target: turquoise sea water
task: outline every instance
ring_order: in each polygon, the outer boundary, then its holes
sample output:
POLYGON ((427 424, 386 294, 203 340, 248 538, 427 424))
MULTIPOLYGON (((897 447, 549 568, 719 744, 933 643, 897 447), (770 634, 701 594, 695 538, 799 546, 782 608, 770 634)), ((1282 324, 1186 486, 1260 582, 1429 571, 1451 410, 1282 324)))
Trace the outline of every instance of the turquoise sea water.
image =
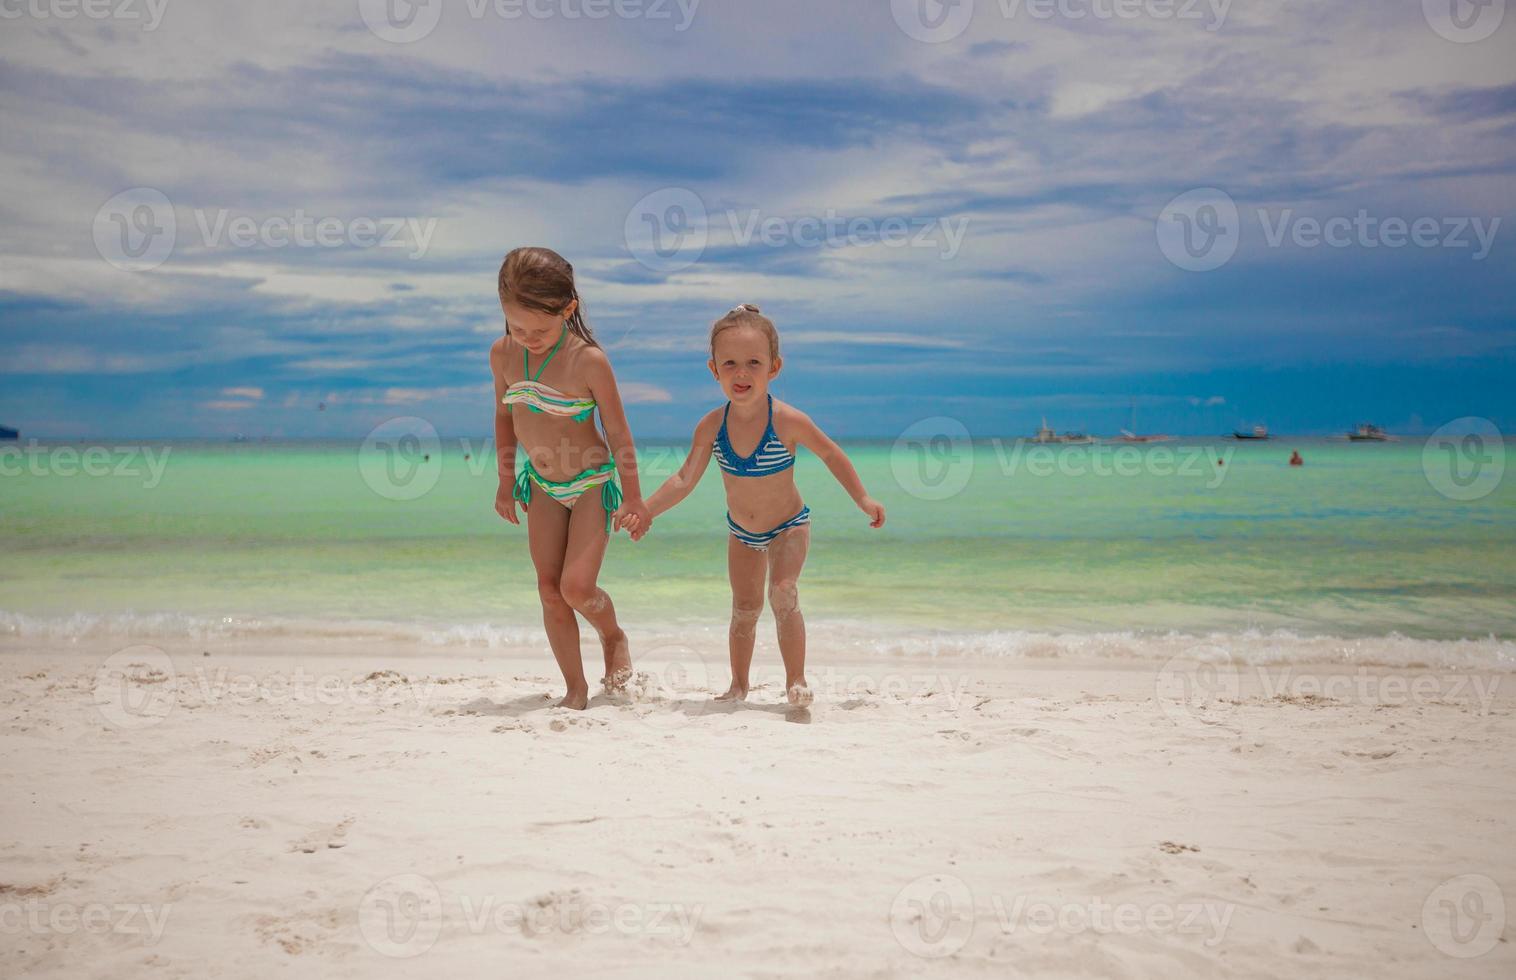
MULTIPOLYGON (((1445 638, 1516 638, 1516 476, 1476 501, 1458 501, 1437 490, 1449 484, 1419 440, 1376 445, 1305 439, 1252 444, 1215 440, 1146 447, 1036 447, 1007 440, 931 450, 870 442, 846 446, 870 491, 889 508, 888 525, 875 532, 816 459, 802 455, 797 476, 816 523, 801 592, 808 617, 914 630, 1059 632, 1288 630, 1311 636, 1445 638), (1285 464, 1292 448, 1306 457, 1301 469, 1285 464)), ((0 579, 0 632, 88 630, 106 622, 169 630, 230 617, 247 627, 360 621, 461 629, 536 626, 539 608, 523 531, 494 516, 492 456, 485 443, 443 439, 432 461, 376 455, 352 443, 219 444, 187 442, 99 448, 87 476, 81 446, 12 446, 0 476, 0 519, 7 553, 0 579)), ((714 466, 696 492, 636 545, 620 534, 612 545, 601 580, 628 622, 723 623, 728 606, 721 485, 714 466)), ((684 449, 652 445, 643 452, 646 491, 674 470, 684 449)))

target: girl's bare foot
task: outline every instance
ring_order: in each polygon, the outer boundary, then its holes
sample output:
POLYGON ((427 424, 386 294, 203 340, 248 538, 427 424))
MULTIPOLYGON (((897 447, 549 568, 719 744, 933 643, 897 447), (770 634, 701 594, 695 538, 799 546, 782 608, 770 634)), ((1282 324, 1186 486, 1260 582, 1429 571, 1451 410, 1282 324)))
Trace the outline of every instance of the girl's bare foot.
POLYGON ((576 710, 583 710, 587 708, 588 700, 588 688, 579 690, 569 690, 564 697, 558 702, 557 706, 576 710))
POLYGON ((789 686, 787 690, 787 699, 790 704, 798 708, 808 707, 814 701, 814 695, 803 680, 789 686))
POLYGON ((745 701, 749 692, 749 688, 734 681, 726 693, 716 696, 715 701, 745 701))
POLYGON ((604 650, 606 675, 602 680, 602 686, 607 693, 624 690, 633 675, 628 639, 622 630, 601 639, 604 650))

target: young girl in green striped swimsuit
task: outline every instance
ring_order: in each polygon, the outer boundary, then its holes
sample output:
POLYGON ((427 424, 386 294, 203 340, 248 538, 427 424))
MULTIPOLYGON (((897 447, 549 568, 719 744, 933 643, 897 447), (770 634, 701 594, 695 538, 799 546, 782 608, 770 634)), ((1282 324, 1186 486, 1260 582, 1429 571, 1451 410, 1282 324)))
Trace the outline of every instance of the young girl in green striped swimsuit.
POLYGON ((577 611, 595 628, 604 650, 606 690, 623 688, 632 673, 629 645, 608 595, 596 585, 611 529, 634 517, 638 523, 651 519, 641 495, 632 438, 610 363, 585 322, 569 262, 546 248, 521 248, 508 253, 498 275, 498 291, 507 329, 489 352, 496 400, 495 425, 499 487, 494 506, 499 516, 516 525, 518 500, 528 515, 528 534, 548 638, 568 690, 559 705, 582 710, 588 703, 588 685, 582 664, 577 611), (525 450, 520 476, 516 477, 517 446, 525 450), (597 408, 605 436, 593 424, 597 408))

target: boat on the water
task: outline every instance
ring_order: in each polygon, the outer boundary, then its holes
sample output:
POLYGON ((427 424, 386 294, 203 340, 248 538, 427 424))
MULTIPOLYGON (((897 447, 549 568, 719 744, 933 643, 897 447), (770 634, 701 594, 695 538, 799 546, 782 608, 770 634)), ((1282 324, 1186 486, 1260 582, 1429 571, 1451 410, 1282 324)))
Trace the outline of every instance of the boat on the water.
POLYGON ((1083 445, 1093 444, 1098 441, 1093 437, 1081 432, 1069 432, 1059 435, 1048 425, 1044 416, 1041 426, 1031 441, 1037 444, 1062 444, 1083 445))
POLYGON ((1267 427, 1263 425, 1257 425, 1249 432, 1239 431, 1234 431, 1233 436, 1239 440, 1267 440, 1271 438, 1267 427))
POLYGON ((0 441, 13 441, 19 439, 19 430, 4 426, 0 426, 0 441))
POLYGON ((1119 442, 1134 444, 1144 444, 1170 441, 1172 437, 1165 434, 1136 434, 1128 430, 1123 429, 1119 438, 1119 442))
POLYGON ((1368 441, 1381 442, 1388 441, 1391 437, 1380 427, 1371 423, 1361 423, 1347 435, 1350 441, 1368 441))
POLYGON ((1122 429, 1121 434, 1118 441, 1125 443, 1141 444, 1170 441, 1171 437, 1164 434, 1139 434, 1135 432, 1137 428, 1135 402, 1132 407, 1131 429, 1122 429))

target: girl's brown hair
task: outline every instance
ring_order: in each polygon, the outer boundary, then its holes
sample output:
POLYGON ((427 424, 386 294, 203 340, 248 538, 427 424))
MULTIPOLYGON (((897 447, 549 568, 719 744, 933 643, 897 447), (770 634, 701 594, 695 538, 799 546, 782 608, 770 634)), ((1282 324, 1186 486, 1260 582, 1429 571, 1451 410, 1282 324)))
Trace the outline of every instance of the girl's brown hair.
POLYGON ((780 356, 778 332, 774 324, 768 317, 761 314, 758 306, 751 304, 741 304, 714 323, 710 334, 711 356, 715 358, 715 343, 718 336, 723 331, 739 327, 750 327, 763 333, 769 341, 771 360, 777 364, 780 356))
MULTIPOLYGON (((498 289, 501 300, 510 299, 530 309, 558 316, 571 301, 579 300, 572 265, 558 253, 544 247, 521 247, 506 254, 498 275, 498 289)), ((585 318, 581 300, 567 321, 568 329, 588 345, 599 347, 585 318)))

